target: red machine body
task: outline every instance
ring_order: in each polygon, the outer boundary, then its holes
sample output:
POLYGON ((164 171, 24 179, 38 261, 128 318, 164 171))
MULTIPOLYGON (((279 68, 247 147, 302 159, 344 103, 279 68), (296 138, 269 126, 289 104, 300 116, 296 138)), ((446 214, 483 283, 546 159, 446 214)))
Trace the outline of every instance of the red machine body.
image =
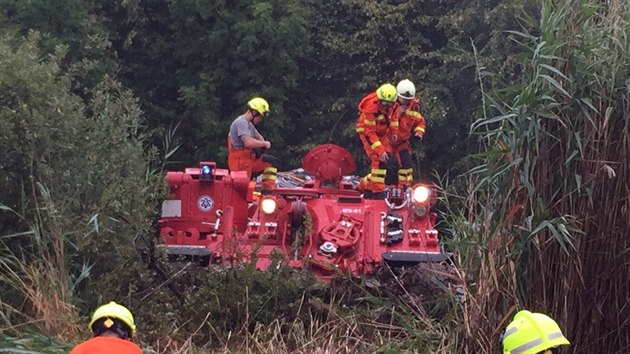
POLYGON ((254 192, 255 182, 250 182, 245 172, 230 172, 216 167, 213 162, 202 162, 199 168, 188 168, 183 172, 168 172, 167 179, 171 194, 163 203, 162 216, 159 222, 161 236, 168 253, 172 255, 196 256, 209 263, 228 264, 255 261, 258 268, 267 270, 273 260, 284 262, 294 268, 306 268, 324 280, 339 272, 352 274, 356 276, 368 273, 385 262, 396 263, 413 263, 445 260, 449 255, 441 251, 438 241, 438 233, 434 228, 436 215, 430 212, 431 202, 435 199, 431 188, 419 184, 410 189, 391 188, 385 200, 364 199, 352 184, 343 180, 343 176, 353 173, 355 166, 353 158, 345 149, 333 144, 319 146, 310 151, 303 160, 303 170, 315 177, 296 188, 276 188, 272 194, 257 198, 254 192))

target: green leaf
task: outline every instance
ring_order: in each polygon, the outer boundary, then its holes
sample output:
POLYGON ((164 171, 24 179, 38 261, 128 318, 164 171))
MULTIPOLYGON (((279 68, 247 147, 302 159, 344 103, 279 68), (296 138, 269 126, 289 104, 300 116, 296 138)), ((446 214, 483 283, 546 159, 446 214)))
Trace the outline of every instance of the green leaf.
POLYGON ((553 78, 547 75, 540 75, 540 77, 542 77, 564 95, 570 98, 572 97, 562 86, 560 83, 553 78))
POLYGON ((570 82, 571 80, 564 74, 561 71, 554 67, 547 64, 542 64, 542 63, 538 65, 556 74, 566 80, 570 82))

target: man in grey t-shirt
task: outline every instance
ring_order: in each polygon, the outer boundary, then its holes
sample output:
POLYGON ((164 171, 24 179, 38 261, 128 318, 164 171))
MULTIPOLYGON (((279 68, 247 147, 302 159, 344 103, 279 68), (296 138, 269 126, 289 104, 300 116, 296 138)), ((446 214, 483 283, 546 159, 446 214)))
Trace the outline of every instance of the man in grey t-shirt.
POLYGON ((273 189, 275 185, 276 174, 276 170, 269 162, 276 159, 270 155, 264 154, 257 154, 252 151, 255 149, 270 149, 271 143, 263 138, 254 125, 259 123, 270 114, 269 105, 263 98, 256 97, 248 101, 248 110, 242 115, 236 118, 231 125, 228 137, 228 166, 231 171, 247 171, 250 178, 253 172, 263 172, 262 192, 265 193, 273 189))

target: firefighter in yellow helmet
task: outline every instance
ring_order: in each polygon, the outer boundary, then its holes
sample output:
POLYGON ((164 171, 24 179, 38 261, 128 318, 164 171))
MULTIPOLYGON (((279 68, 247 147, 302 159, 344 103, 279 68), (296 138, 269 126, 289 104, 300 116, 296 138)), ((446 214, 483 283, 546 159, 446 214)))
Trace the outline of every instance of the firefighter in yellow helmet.
POLYGON ((277 170, 273 165, 276 161, 276 157, 262 152, 262 151, 271 148, 271 142, 264 139, 255 126, 268 117, 270 113, 270 108, 268 103, 264 98, 256 97, 247 102, 247 111, 243 114, 235 119, 231 125, 228 137, 228 166, 231 171, 247 171, 249 178, 254 173, 259 172, 263 172, 262 179, 262 194, 266 194, 275 188, 276 174, 277 170))
POLYGON ((533 313, 526 310, 522 310, 515 315, 513 320, 506 328, 501 337, 501 343, 504 354, 535 354, 539 353, 550 354, 554 354, 559 353, 559 347, 569 345, 569 341, 566 339, 557 323, 553 319, 542 313, 533 313))
POLYGON ((136 334, 136 327, 132 313, 125 307, 114 302, 110 302, 97 308, 93 315, 89 326, 93 334, 92 338, 80 344, 73 348, 70 354, 108 354, 112 353, 123 354, 142 354, 142 350, 135 344, 131 341, 131 337, 136 334))
POLYGON ((374 199, 383 199, 387 183, 386 176, 395 173, 396 168, 390 144, 391 137, 396 136, 398 127, 398 119, 392 115, 392 108, 397 98, 396 88, 391 84, 387 83, 382 85, 375 91, 364 97, 358 105, 359 117, 356 126, 356 131, 370 160, 371 172, 362 178, 359 184, 359 189, 364 191, 364 197, 374 199))

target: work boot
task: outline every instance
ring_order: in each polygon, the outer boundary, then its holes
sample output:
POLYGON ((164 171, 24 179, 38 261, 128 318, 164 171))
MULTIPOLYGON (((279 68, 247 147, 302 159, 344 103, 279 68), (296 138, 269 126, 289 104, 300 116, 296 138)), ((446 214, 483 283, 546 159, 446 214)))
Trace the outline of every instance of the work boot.
POLYGON ((362 177, 364 178, 360 178, 360 179, 357 185, 356 184, 356 189, 360 192, 365 192, 366 190, 366 177, 362 177))

